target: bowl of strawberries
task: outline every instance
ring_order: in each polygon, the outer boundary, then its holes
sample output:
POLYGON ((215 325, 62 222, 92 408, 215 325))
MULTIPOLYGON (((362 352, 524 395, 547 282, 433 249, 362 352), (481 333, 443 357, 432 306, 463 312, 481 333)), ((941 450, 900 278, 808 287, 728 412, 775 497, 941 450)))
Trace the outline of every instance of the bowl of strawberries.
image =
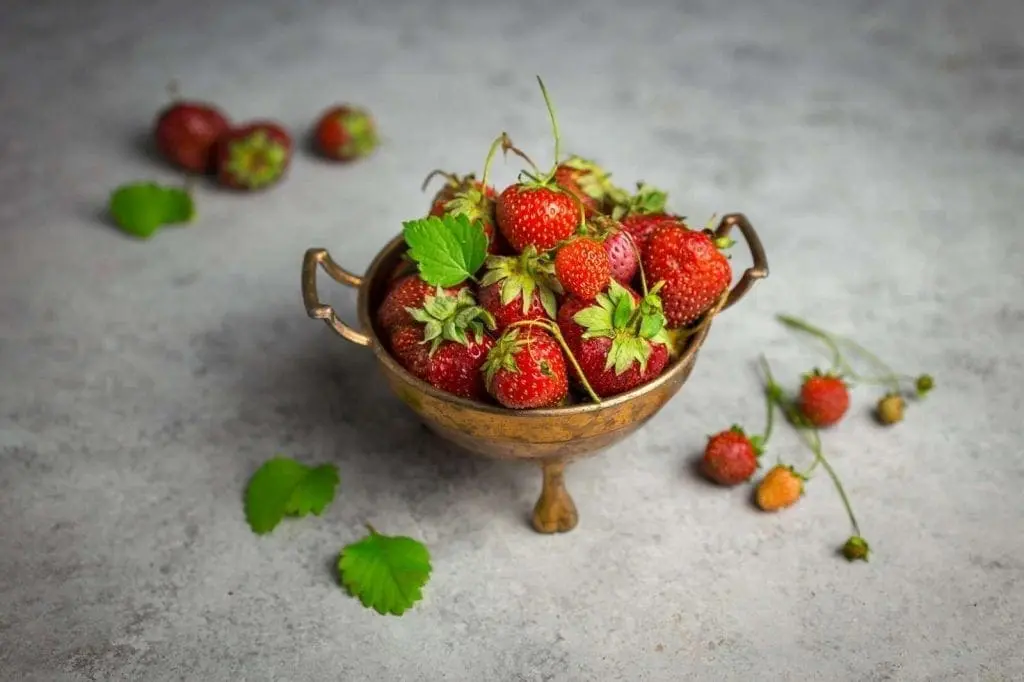
POLYGON ((481 177, 434 172, 445 179, 426 216, 404 222, 402 232, 384 246, 361 277, 346 270, 323 248, 307 249, 302 263, 302 294, 308 316, 322 321, 347 341, 370 348, 391 391, 437 435, 467 452, 494 458, 531 460, 542 465, 542 490, 532 514, 532 526, 540 533, 566 532, 577 526, 578 514, 564 483, 565 465, 574 458, 594 454, 624 440, 658 412, 678 392, 690 374, 715 316, 737 303, 757 280, 769 274, 764 251, 753 225, 740 213, 725 214, 714 226, 694 227, 666 207, 666 195, 641 182, 632 193, 617 187, 599 165, 578 157, 559 160, 557 126, 547 93, 541 85, 555 131, 556 146, 554 167, 543 173, 502 133, 490 147, 481 177), (318 268, 339 283, 358 289, 357 325, 347 325, 317 293, 318 268), (498 150, 520 155, 531 168, 500 192, 487 182, 490 163, 498 150), (750 250, 752 264, 736 279, 726 251, 735 228, 750 250))

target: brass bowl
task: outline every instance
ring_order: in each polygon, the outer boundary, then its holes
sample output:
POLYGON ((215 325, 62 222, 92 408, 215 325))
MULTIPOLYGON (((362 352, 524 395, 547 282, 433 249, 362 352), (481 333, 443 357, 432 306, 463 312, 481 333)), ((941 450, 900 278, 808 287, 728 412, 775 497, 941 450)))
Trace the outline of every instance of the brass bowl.
MULTIPOLYGON (((532 460, 541 463, 543 474, 542 492, 532 515, 534 529, 543 533, 571 531, 579 521, 575 506, 565 487, 563 475, 566 463, 573 458, 590 455, 622 441, 649 420, 679 391, 691 372, 712 321, 710 315, 682 345, 677 356, 661 376, 637 389, 597 402, 555 408, 518 411, 472 401, 441 391, 410 374, 392 357, 375 326, 375 312, 385 295, 390 279, 406 248, 401 234, 381 249, 362 278, 338 266, 325 249, 310 248, 303 257, 301 284, 307 315, 321 320, 342 337, 355 344, 371 348, 392 391, 436 434, 467 451, 491 458, 532 460), (320 302, 316 281, 318 265, 335 281, 359 289, 357 307, 360 330, 342 323, 331 306, 320 302)), ((725 215, 716 230, 716 236, 727 236, 734 226, 739 228, 750 250, 753 263, 732 288, 717 312, 727 309, 740 300, 758 279, 768 276, 768 267, 763 247, 754 228, 742 213, 725 215)))

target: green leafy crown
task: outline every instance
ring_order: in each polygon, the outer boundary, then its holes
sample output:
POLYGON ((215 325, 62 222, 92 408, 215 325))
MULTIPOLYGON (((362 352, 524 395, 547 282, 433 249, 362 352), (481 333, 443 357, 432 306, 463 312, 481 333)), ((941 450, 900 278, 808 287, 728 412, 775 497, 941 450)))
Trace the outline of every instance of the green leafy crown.
POLYGON ((613 340, 606 361, 605 370, 614 368, 616 375, 620 375, 632 367, 635 363, 639 363, 641 373, 645 373, 654 343, 668 346, 669 338, 665 328, 666 322, 657 286, 637 303, 631 292, 613 279, 606 293, 598 294, 595 304, 576 313, 572 320, 584 328, 583 339, 605 337, 613 340))
POLYGON ((434 295, 425 296, 423 308, 405 308, 415 320, 424 324, 424 343, 430 343, 430 352, 431 356, 444 341, 452 341, 465 346, 469 344, 468 334, 472 334, 476 343, 481 343, 488 329, 492 330, 496 328, 496 323, 492 315, 479 305, 468 288, 462 288, 455 296, 447 294, 439 286, 434 295))
POLYGON ((667 193, 643 182, 638 182, 636 191, 632 196, 623 194, 617 200, 613 200, 615 205, 611 215, 616 219, 620 219, 628 215, 660 213, 666 211, 667 199, 667 193))
POLYGON ((555 276, 554 265, 550 256, 546 254, 538 254, 534 246, 529 244, 519 256, 490 256, 486 262, 486 272, 480 283, 483 287, 501 282, 500 297, 502 305, 509 305, 517 296, 522 295, 522 310, 524 314, 528 313, 535 291, 538 296, 543 308, 550 318, 554 319, 557 314, 557 303, 555 294, 561 292, 561 287, 555 276))

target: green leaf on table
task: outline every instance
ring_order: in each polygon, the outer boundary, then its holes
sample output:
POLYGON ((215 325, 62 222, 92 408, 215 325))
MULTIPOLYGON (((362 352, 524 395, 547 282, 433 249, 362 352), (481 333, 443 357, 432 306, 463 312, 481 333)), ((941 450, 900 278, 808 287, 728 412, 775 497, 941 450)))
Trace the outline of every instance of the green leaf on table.
POLYGON ((286 457, 278 456, 265 462, 251 478, 245 494, 245 514, 251 529, 258 534, 270 533, 285 516, 303 517, 309 514, 320 515, 333 500, 339 478, 336 465, 328 464, 311 467, 286 457))
POLYGON ((421 542, 405 536, 388 536, 380 534, 370 527, 368 536, 341 549, 338 564, 341 584, 367 608, 371 608, 381 614, 401 615, 422 598, 422 589, 428 581, 432 570, 429 551, 421 542))
POLYGON ((163 225, 188 223, 194 219, 195 211, 193 199, 187 190, 175 187, 165 187, 153 182, 139 182, 120 186, 111 193, 108 210, 116 225, 125 232, 141 238, 149 238, 163 225))
POLYGON ((451 287, 473 277, 487 258, 487 239, 480 222, 472 222, 464 215, 453 216, 447 215, 443 217, 433 217, 403 222, 404 238, 409 247, 409 256, 418 264, 421 278, 433 286, 451 287))

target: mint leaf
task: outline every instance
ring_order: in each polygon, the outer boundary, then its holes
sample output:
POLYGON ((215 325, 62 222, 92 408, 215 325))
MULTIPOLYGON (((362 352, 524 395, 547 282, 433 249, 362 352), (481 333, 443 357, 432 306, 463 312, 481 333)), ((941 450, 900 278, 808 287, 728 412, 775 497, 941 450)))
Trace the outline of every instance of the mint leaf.
POLYGON ((194 204, 191 195, 185 190, 180 188, 164 187, 152 182, 140 182, 121 186, 113 191, 110 197, 108 210, 116 225, 125 232, 144 239, 151 237, 161 227, 168 224, 177 224, 190 222, 195 216, 194 204))
POLYGON ((310 467, 289 458, 278 456, 267 461, 254 473, 247 487, 244 502, 246 518, 252 530, 259 535, 271 532, 286 515, 301 517, 310 514, 319 515, 332 502, 339 479, 336 467, 332 464, 310 467))
POLYGON ((382 615, 390 614, 401 615, 422 598, 422 589, 429 579, 432 568, 428 549, 422 543, 409 537, 381 535, 371 528, 368 536, 344 547, 340 552, 338 566, 341 583, 351 595, 358 598, 365 607, 373 609, 382 615))
POLYGON ((433 217, 403 222, 403 233, 409 248, 409 255, 419 266, 421 278, 430 284, 442 287, 451 287, 473 277, 487 257, 487 238, 480 223, 471 223, 465 215, 451 216, 433 217))

